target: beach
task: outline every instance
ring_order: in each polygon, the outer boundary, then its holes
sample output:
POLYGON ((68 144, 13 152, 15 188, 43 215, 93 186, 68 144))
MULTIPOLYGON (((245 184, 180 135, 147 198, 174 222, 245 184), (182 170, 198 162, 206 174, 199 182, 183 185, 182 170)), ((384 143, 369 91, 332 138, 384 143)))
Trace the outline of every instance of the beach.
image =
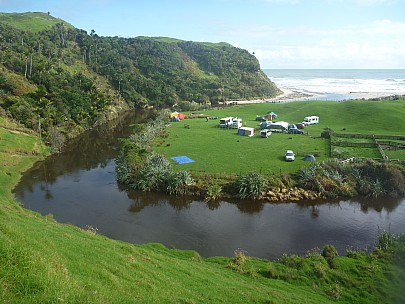
MULTIPOLYGON (((283 103, 296 101, 313 100, 327 100, 332 101, 335 99, 325 97, 319 94, 311 93, 306 93, 285 88, 279 88, 283 93, 280 95, 273 98, 256 99, 250 100, 246 100, 228 101, 227 104, 246 104, 269 103, 283 103)), ((351 98, 335 100, 336 101, 352 100, 354 99, 363 100, 384 98, 395 97, 393 96, 404 95, 402 94, 389 94, 386 92, 350 92, 351 98)))
POLYGON ((256 99, 250 100, 246 100, 228 101, 227 104, 246 104, 267 103, 278 103, 285 102, 298 101, 307 100, 315 98, 319 98, 319 95, 315 94, 300 92, 301 91, 296 91, 285 88, 279 88, 283 93, 273 98, 256 99))
POLYGON ((228 101, 227 104, 277 103, 308 100, 342 101, 354 99, 376 99, 389 98, 395 96, 405 95, 405 70, 397 69, 380 69, 376 70, 368 69, 272 69, 274 70, 265 69, 264 71, 270 79, 283 93, 273 98, 228 101))

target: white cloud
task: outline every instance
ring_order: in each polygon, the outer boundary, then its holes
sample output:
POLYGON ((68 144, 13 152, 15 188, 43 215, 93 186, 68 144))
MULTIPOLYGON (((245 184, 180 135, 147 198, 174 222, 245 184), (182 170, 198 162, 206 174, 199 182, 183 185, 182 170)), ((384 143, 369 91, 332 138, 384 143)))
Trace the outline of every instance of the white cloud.
POLYGON ((324 29, 305 27, 295 27, 285 28, 265 26, 238 31, 238 37, 241 47, 254 51, 260 61, 263 68, 275 67, 320 68, 405 68, 405 22, 396 22, 386 19, 384 20, 376 20, 367 24, 353 25, 342 28, 332 29, 324 29))

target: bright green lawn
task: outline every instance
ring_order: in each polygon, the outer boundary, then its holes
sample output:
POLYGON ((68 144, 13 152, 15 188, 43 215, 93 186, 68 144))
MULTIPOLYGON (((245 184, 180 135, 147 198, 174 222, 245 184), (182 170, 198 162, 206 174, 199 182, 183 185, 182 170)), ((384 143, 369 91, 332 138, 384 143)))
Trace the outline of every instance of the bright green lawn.
MULTIPOLYGON (((329 127, 337 132, 405 135, 405 101, 388 101, 382 102, 360 101, 333 102, 329 101, 304 101, 279 104, 265 104, 243 105, 201 112, 206 115, 219 117, 217 120, 206 120, 201 118, 189 119, 173 124, 165 131, 170 135, 166 138, 160 138, 156 141, 154 149, 170 158, 175 156, 185 155, 196 161, 193 163, 180 165, 174 164, 178 168, 189 170, 196 173, 208 172, 234 174, 245 173, 251 171, 266 173, 294 172, 309 163, 302 160, 302 156, 296 157, 296 162, 288 163, 284 161, 284 154, 287 149, 291 149, 296 153, 320 151, 321 155, 317 160, 324 160, 329 156, 330 142, 320 137, 323 128, 329 127), (259 127, 259 122, 255 121, 256 114, 261 116, 272 111, 278 114, 278 119, 292 123, 301 122, 305 116, 316 115, 320 117, 320 124, 305 128, 306 135, 272 134, 268 139, 260 138, 258 131, 254 137, 245 137, 238 135, 235 129, 228 130, 218 128, 220 118, 230 116, 242 118, 244 126, 253 127, 259 127), (189 129, 183 126, 190 125, 189 129)), ((352 148, 336 147, 342 150, 347 150, 350 155, 365 157, 379 158, 378 149, 367 149, 361 150, 352 148)), ((396 158, 405 159, 405 149, 395 154, 396 158)))

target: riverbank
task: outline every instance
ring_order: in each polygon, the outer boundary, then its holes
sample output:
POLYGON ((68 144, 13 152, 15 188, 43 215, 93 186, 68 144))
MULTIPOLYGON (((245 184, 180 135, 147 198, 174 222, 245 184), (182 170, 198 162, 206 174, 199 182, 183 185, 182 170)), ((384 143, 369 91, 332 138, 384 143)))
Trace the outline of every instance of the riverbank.
POLYGON ((136 302, 160 303, 164 302, 233 303, 265 302, 280 303, 356 303, 394 303, 402 299, 399 289, 403 280, 389 281, 387 277, 402 278, 400 264, 390 262, 398 255, 403 255, 402 243, 391 243, 390 237, 383 238, 373 253, 351 251, 349 256, 335 256, 332 246, 324 253, 315 250, 302 257, 286 255, 276 263, 250 257, 242 250, 236 251, 233 258, 217 257, 203 260, 195 251, 170 250, 158 244, 134 245, 112 240, 97 234, 97 227, 87 227, 83 229, 55 222, 51 215, 43 216, 22 208, 10 194, 22 171, 47 154, 32 155, 32 151, 40 138, 22 133, 12 133, 0 127, 0 140, 9 142, 9 147, 0 154, 0 177, 14 177, 1 187, 0 204, 0 250, 1 276, 0 303, 47 303, 64 302, 129 303, 136 302))

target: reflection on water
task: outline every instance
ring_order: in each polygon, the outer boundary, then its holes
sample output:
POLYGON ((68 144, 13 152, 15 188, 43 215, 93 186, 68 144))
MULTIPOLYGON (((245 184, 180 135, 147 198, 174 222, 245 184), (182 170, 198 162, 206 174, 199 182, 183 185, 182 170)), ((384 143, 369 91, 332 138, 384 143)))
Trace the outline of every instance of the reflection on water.
POLYGON ((230 200, 218 202, 204 202, 191 197, 176 197, 147 192, 127 191, 116 184, 114 158, 117 154, 117 137, 128 135, 128 124, 146 119, 147 113, 133 117, 129 115, 123 121, 115 122, 117 128, 109 127, 102 132, 95 130, 72 142, 63 153, 55 155, 36 165, 24 175, 15 190, 16 196, 27 208, 37 211, 44 215, 52 213, 55 219, 64 223, 70 223, 82 227, 89 225, 97 228, 98 232, 112 238, 134 243, 160 242, 169 247, 197 250, 203 256, 225 255, 232 256, 235 249, 241 248, 247 251, 249 255, 271 259, 280 257, 284 253, 295 253, 302 254, 311 249, 329 244, 335 245, 342 254, 347 247, 360 248, 364 249, 372 245, 379 231, 391 229, 394 233, 405 232, 405 199, 395 199, 328 201, 289 203, 269 203, 244 200, 230 200))

